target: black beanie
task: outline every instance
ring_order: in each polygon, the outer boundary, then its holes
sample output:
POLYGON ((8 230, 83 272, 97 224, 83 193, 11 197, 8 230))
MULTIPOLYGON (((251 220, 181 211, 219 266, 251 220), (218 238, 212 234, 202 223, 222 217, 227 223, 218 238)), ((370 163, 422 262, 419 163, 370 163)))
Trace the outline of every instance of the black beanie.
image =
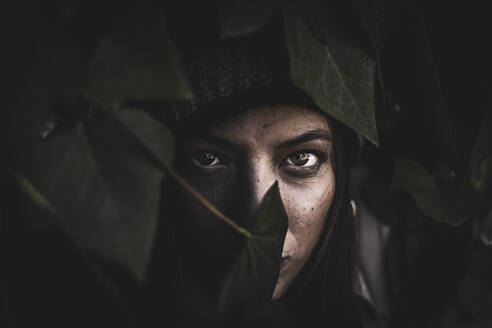
POLYGON ((288 58, 283 37, 283 31, 279 26, 278 19, 254 34, 227 40, 219 40, 205 44, 201 43, 197 46, 178 43, 178 47, 186 80, 193 94, 193 99, 186 101, 174 101, 169 112, 170 120, 181 120, 199 112, 207 111, 209 115, 227 105, 229 111, 235 111, 249 107, 271 104, 302 104, 298 98, 309 99, 299 90, 294 92, 296 88, 290 83, 288 58))
MULTIPOLYGON (((219 122, 237 114, 249 108, 271 105, 290 105, 306 107, 326 115, 305 92, 293 85, 290 79, 289 61, 284 39, 283 27, 280 20, 274 18, 268 25, 258 32, 242 37, 226 40, 218 40, 207 44, 199 43, 198 46, 186 44, 186 40, 181 40, 177 44, 185 77, 193 95, 192 100, 178 100, 169 102, 165 114, 165 120, 169 127, 177 134, 185 133, 191 129, 196 131, 215 122, 219 122)), ((357 155, 359 147, 359 139, 356 133, 351 129, 331 118, 339 127, 342 132, 347 156, 353 160, 357 155)))

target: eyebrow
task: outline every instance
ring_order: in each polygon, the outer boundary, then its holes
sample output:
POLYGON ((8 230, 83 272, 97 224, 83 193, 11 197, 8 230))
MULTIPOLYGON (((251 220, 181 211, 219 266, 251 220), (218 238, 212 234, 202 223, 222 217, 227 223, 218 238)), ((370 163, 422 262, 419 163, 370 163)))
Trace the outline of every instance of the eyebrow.
MULTIPOLYGON (((287 148, 303 143, 315 140, 321 140, 332 141, 331 133, 329 131, 322 129, 314 129, 292 138, 281 142, 275 145, 276 148, 287 148)), ((198 138, 206 141, 211 142, 219 146, 226 148, 234 148, 235 144, 229 140, 209 133, 204 134, 198 137, 198 138)))
POLYGON ((320 129, 316 129, 304 133, 291 139, 282 142, 276 145, 276 147, 281 148, 286 148, 294 146, 303 143, 315 140, 321 140, 332 141, 332 138, 330 132, 326 130, 320 129))

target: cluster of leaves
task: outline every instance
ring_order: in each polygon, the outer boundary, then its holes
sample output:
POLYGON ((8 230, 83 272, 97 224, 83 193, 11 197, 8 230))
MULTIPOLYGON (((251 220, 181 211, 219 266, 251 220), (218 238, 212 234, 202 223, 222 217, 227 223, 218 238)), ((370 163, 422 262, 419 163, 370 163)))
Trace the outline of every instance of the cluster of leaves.
MULTIPOLYGON (((94 251, 103 256, 124 266, 141 282, 145 281, 157 225, 161 181, 166 174, 180 183, 220 219, 241 233, 244 239, 244 247, 223 282, 217 306, 211 305, 221 320, 236 320, 243 315, 245 305, 252 309, 247 312, 257 316, 259 311, 270 306, 277 307, 281 305, 269 303, 277 278, 283 242, 287 228, 287 219, 276 183, 266 194, 253 225, 246 230, 227 218, 210 204, 171 168, 173 153, 173 137, 163 124, 158 122, 142 111, 131 109, 122 109, 114 112, 102 110, 103 116, 56 132, 45 141, 44 148, 47 163, 37 163, 37 167, 45 173, 41 176, 33 176, 32 181, 19 174, 16 178, 19 187, 46 215, 40 215, 32 220, 44 220, 41 225, 57 225, 72 240, 77 249, 94 251), (48 154, 57 154, 56 161, 54 156, 48 158, 48 154)), ((87 254, 86 259, 102 278, 111 291, 115 287, 87 254)))
POLYGON ((492 146, 490 135, 491 126, 490 116, 483 120, 481 129, 477 136, 472 158, 470 162, 468 179, 458 175, 446 165, 439 162, 433 173, 429 173, 423 166, 414 159, 401 157, 396 160, 391 190, 404 192, 411 196, 415 207, 429 220, 450 225, 457 229, 471 224, 472 228, 468 239, 472 241, 471 250, 466 252, 469 256, 469 262, 459 286, 459 300, 476 319, 483 323, 488 323, 492 318, 489 310, 492 306, 492 283, 490 276, 492 259, 490 251, 491 242, 492 204, 492 186, 490 178, 492 167, 490 162, 492 146))
MULTIPOLYGON (((237 230, 243 239, 243 247, 223 282, 217 304, 209 304, 216 322, 242 319, 241 322, 260 322, 271 311, 278 313, 279 320, 287 320, 288 314, 281 305, 270 301, 277 279, 283 242, 287 227, 287 219, 276 183, 267 193, 252 226, 243 228, 220 212, 173 170, 174 138, 165 125, 141 109, 127 107, 128 100, 188 99, 192 96, 185 82, 175 47, 162 21, 150 21, 146 24, 126 26, 100 38, 88 64, 79 87, 65 95, 59 95, 62 99, 43 126, 40 135, 42 139, 39 160, 31 165, 23 165, 23 171, 14 175, 18 188, 41 210, 31 218, 33 226, 57 226, 80 252, 118 304, 126 304, 111 279, 87 251, 88 250, 122 266, 140 283, 145 283, 159 221, 168 219, 159 214, 159 208, 162 201, 161 186, 163 179, 173 179, 233 230, 237 230)), ((193 313, 194 303, 182 311, 193 313)))
MULTIPOLYGON (((145 281, 156 235, 162 198, 160 186, 163 179, 172 179, 195 196, 197 200, 243 238, 242 250, 223 281, 217 304, 207 305, 215 319, 224 321, 239 319, 245 324, 262 323, 273 314, 275 322, 267 324, 287 325, 288 315, 282 305, 269 301, 277 278, 280 258, 287 222, 277 186, 273 186, 267 194, 252 226, 240 227, 210 204, 173 170, 174 139, 166 126, 139 108, 131 108, 127 105, 134 100, 188 99, 192 97, 182 73, 178 54, 162 20, 149 20, 144 23, 121 25, 100 37, 85 69, 80 87, 63 96, 62 105, 44 125, 41 134, 43 141, 40 159, 16 175, 18 185, 52 220, 46 224, 58 225, 81 251, 88 249, 122 265, 140 282, 145 281)), ((218 1, 218 8, 221 39, 238 37, 260 30, 278 10, 282 14, 292 82, 307 93, 319 107, 377 146, 380 139, 376 125, 376 88, 383 90, 383 103, 391 97, 382 82, 381 61, 382 42, 376 10, 367 6, 364 1, 354 1, 354 6, 325 4, 321 1, 268 1, 254 2, 238 1, 218 1), (370 50, 360 48, 341 32, 355 21, 370 41, 370 50), (341 17, 352 17, 340 26, 331 22, 344 21, 333 14, 342 12, 341 17)), ((479 239, 490 245, 490 223, 492 148, 490 144, 491 117, 483 123, 472 160, 470 179, 465 181, 441 163, 432 175, 417 161, 407 158, 398 159, 395 166, 392 189, 410 194, 418 208, 430 219, 458 226, 475 219, 479 239)), ((491 294, 481 289, 488 267, 480 267, 464 281, 461 295, 480 318, 487 318, 487 312, 480 307, 490 303, 491 294), (479 290, 483 297, 478 301, 469 290, 479 290)), ((113 288, 103 272, 88 258, 109 289, 113 288)), ((195 311, 203 313, 203 305, 195 311)))

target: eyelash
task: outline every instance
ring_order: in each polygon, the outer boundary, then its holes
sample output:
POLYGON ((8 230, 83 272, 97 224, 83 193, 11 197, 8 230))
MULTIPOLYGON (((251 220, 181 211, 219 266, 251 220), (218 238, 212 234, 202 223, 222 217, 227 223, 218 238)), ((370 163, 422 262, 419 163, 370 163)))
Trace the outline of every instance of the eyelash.
MULTIPOLYGON (((325 153, 317 150, 311 149, 307 149, 303 150, 297 151, 290 154, 281 161, 280 167, 288 166, 293 170, 311 170, 309 171, 317 170, 321 164, 327 160, 327 157, 325 153), (316 163, 309 166, 305 166, 285 163, 293 156, 299 154, 310 154, 314 155, 317 159, 316 163)), ((195 154, 192 158, 193 163, 196 167, 204 169, 209 169, 214 166, 223 165, 227 166, 226 161, 223 160, 223 156, 212 151, 205 150, 201 150, 195 154), (197 156, 202 155, 207 155, 209 154, 215 157, 214 161, 208 165, 203 165, 197 160, 197 156), (220 162, 218 163, 212 164, 217 160, 220 162)))
POLYGON ((199 168, 203 168, 207 169, 211 167, 216 166, 219 164, 225 164, 226 161, 223 160, 223 156, 212 151, 206 150, 200 150, 193 155, 192 160, 193 164, 197 167, 199 168), (209 154, 215 157, 215 160, 218 160, 220 163, 212 165, 204 165, 200 163, 196 158, 200 155, 206 155, 204 154, 209 154))
POLYGON ((290 154, 282 161, 281 166, 288 166, 292 168, 297 170, 301 169, 304 170, 309 169, 311 170, 316 169, 326 160, 326 156, 324 153, 317 150, 310 149, 306 149, 306 150, 297 151, 290 154), (287 162, 293 156, 297 155, 300 154, 311 154, 315 156, 317 160, 316 163, 309 166, 295 165, 294 163, 293 165, 284 163, 287 162))

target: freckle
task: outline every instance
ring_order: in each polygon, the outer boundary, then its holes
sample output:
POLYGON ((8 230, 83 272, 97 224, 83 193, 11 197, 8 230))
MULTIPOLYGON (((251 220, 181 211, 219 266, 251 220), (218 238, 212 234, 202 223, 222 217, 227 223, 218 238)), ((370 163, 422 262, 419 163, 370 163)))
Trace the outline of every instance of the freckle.
POLYGON ((314 207, 311 207, 311 211, 314 211, 314 207))

